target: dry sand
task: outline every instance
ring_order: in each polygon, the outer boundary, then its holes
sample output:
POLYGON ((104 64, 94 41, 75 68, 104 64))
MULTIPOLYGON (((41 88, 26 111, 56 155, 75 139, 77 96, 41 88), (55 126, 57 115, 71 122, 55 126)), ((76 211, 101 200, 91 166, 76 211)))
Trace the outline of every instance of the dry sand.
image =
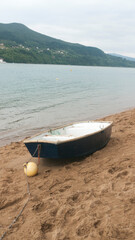
MULTIPOLYGON (((74 161, 56 161, 41 159, 38 176, 28 178, 31 195, 30 200, 18 220, 8 232, 4 239, 13 240, 30 240, 28 239, 39 240, 43 239, 50 240, 80 240, 84 239, 91 240, 112 240, 123 239, 135 240, 135 109, 107 117, 102 120, 110 120, 114 121, 111 139, 106 147, 88 157, 74 161)), ((23 171, 23 163, 30 159, 30 155, 22 142, 17 142, 0 148, 0 163, 1 167, 0 172, 0 237, 22 208, 28 198, 26 177, 23 171)))

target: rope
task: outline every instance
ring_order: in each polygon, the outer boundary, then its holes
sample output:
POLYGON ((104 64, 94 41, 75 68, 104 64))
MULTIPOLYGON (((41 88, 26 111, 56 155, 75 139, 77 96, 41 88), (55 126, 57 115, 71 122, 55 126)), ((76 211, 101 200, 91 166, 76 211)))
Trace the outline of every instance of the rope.
POLYGON ((35 150, 35 151, 32 156, 28 161, 29 162, 32 158, 33 157, 34 157, 38 149, 39 144, 38 144, 35 150))
POLYGON ((37 147, 38 149, 38 166, 40 163, 40 157, 41 145, 39 143, 37 147))
POLYGON ((25 208, 28 203, 30 199, 31 193, 30 195, 29 185, 27 177, 27 176, 26 174, 27 187, 28 199, 27 200, 18 214, 11 223, 8 227, 7 229, 3 234, 0 239, 1 240, 4 238, 7 233, 9 229, 11 229, 14 223, 16 223, 16 222, 19 218, 25 208))
MULTIPOLYGON (((5 236, 7 234, 8 230, 12 228, 13 224, 16 223, 16 222, 19 218, 27 205, 30 199, 31 194, 30 191, 28 179, 27 174, 27 167, 26 170, 26 175, 27 189, 28 198, 27 200, 18 214, 11 223, 8 227, 7 229, 0 238, 0 240, 2 240, 5 236)), ((37 145, 37 147, 33 155, 31 156, 34 157, 38 149, 38 165, 40 160, 40 155, 41 145, 37 145)), ((30 158, 28 162, 32 159, 30 158)))

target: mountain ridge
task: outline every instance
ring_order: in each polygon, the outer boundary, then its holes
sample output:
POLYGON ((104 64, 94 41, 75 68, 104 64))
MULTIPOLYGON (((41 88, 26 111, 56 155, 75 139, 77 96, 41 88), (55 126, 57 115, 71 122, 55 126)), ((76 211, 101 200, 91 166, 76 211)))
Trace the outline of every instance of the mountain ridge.
POLYGON ((0 23, 0 58, 3 58, 5 62, 26 63, 32 63, 55 64, 64 64, 75 65, 98 66, 108 66, 131 67, 135 67, 135 62, 130 61, 106 54, 100 49, 95 47, 86 46, 76 43, 72 43, 50 37, 46 35, 37 32, 30 29, 26 26, 22 24, 18 23, 10 23, 8 24, 0 23))
POLYGON ((118 57, 131 61, 135 61, 135 58, 126 56, 119 54, 113 53, 109 53, 109 55, 118 57))

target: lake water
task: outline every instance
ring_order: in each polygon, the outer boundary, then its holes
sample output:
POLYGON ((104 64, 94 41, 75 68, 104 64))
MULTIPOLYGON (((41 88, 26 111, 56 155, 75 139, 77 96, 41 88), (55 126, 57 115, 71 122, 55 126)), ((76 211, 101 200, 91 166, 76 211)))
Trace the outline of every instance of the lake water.
POLYGON ((82 120, 93 120, 99 118, 134 107, 135 107, 135 69, 125 68, 94 67, 76 66, 50 65, 14 64, 0 64, 0 146, 4 145, 13 141, 17 141, 23 138, 52 127, 60 126, 66 123, 82 120))

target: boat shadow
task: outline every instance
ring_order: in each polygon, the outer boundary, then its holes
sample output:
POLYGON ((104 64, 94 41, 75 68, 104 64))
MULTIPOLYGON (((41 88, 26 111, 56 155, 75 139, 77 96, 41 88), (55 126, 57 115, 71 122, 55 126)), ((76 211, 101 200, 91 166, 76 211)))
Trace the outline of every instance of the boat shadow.
POLYGON ((66 159, 62 158, 63 159, 58 159, 42 158, 40 160, 40 165, 43 166, 51 167, 52 165, 52 167, 55 166, 63 166, 74 163, 78 163, 84 161, 84 159, 88 157, 89 156, 84 156, 82 157, 70 158, 66 159))

